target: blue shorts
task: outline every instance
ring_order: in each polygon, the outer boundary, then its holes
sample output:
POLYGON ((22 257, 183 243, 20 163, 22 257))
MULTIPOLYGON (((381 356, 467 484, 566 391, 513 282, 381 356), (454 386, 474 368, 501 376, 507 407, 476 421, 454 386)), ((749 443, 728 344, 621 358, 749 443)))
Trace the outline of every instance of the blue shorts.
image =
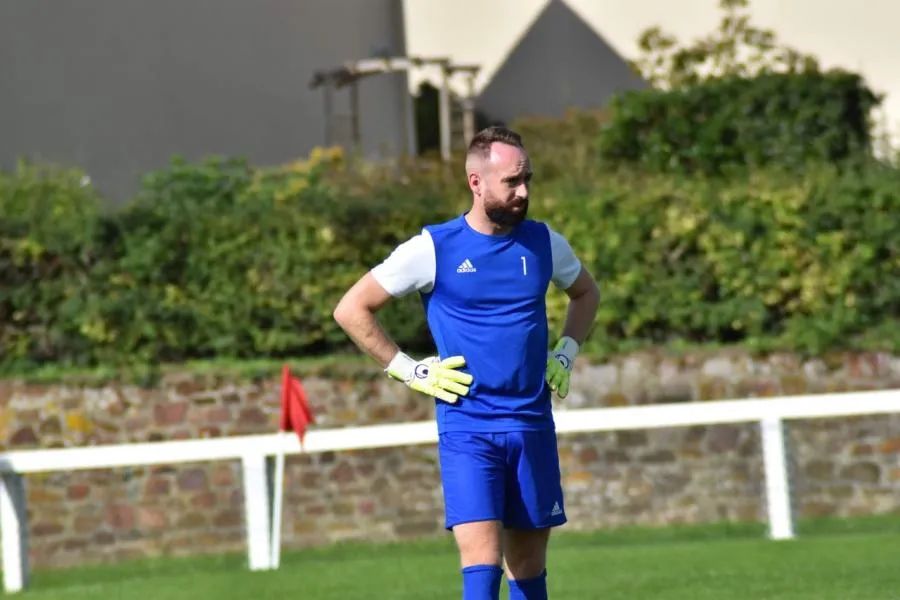
POLYGON ((451 530, 455 525, 475 521, 500 520, 507 529, 533 529, 559 526, 566 522, 556 435, 554 430, 500 433, 481 433, 447 432, 439 434, 438 450, 444 496, 446 529, 451 530))

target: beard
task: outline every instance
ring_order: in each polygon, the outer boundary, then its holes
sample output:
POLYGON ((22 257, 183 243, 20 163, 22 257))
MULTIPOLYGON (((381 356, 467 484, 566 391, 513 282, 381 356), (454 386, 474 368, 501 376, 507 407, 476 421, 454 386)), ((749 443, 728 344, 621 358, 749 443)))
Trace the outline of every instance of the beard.
POLYGON ((528 210, 528 200, 516 200, 513 204, 509 205, 500 201, 494 201, 493 199, 489 202, 485 202, 485 213, 491 222, 498 226, 507 227, 515 227, 525 220, 528 210))

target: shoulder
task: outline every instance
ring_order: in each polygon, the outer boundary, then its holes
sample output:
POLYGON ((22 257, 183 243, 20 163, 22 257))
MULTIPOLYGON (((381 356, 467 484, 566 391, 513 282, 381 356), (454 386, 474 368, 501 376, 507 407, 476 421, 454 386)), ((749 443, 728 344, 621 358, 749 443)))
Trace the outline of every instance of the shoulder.
POLYGON ((574 252, 568 239, 549 225, 544 224, 549 237, 549 244, 552 258, 553 268, 553 275, 552 279, 557 286, 562 289, 566 289, 572 284, 579 274, 583 265, 574 252))
POLYGON ((435 270, 435 248, 432 236, 427 228, 423 228, 419 234, 415 235, 396 246, 389 255, 380 263, 371 269, 371 273, 380 284, 393 296, 403 296, 414 291, 427 291, 433 283, 435 270))
POLYGON ((427 232, 433 239, 442 237, 448 234, 460 231, 464 229, 463 216, 457 216, 452 219, 439 223, 427 225, 423 228, 423 232, 427 232))
POLYGON ((396 246, 391 253, 389 259, 402 262, 407 262, 421 260, 434 255, 434 241, 431 233, 427 228, 423 228, 419 233, 407 239, 396 246))

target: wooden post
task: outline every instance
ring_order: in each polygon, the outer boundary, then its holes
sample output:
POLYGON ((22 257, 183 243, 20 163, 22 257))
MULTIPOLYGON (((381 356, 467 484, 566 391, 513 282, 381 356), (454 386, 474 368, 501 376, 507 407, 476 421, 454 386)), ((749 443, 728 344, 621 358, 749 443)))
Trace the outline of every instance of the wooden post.
POLYGON ((439 103, 440 127, 440 138, 441 154, 442 158, 445 162, 449 162, 451 149, 450 94, 449 84, 450 72, 448 65, 446 63, 441 65, 441 81, 439 103))
POLYGON ((474 90, 475 86, 475 73, 468 75, 467 82, 467 96, 465 101, 464 116, 464 139, 465 146, 469 144, 475 134, 475 94, 474 90))
POLYGON ((324 87, 325 122, 325 136, 326 146, 330 147, 334 145, 334 126, 333 103, 333 89, 330 83, 326 83, 324 87))
POLYGON ((354 79, 350 86, 351 134, 354 153, 360 152, 361 147, 360 116, 359 85, 358 79, 354 79))

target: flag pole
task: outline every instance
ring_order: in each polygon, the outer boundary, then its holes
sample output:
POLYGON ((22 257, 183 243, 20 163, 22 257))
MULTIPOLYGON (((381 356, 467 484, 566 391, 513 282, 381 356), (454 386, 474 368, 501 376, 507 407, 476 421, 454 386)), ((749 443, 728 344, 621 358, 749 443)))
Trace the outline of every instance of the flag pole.
POLYGON ((277 569, 280 564, 282 522, 283 518, 283 500, 284 494, 286 442, 289 438, 289 432, 294 432, 299 438, 302 451, 304 436, 307 426, 315 422, 315 418, 308 404, 304 390, 299 380, 292 376, 289 366, 285 364, 282 370, 282 409, 275 456, 275 465, 270 539, 271 543, 269 562, 271 569, 277 569))
POLYGON ((281 535, 282 528, 285 460, 285 432, 281 429, 278 434, 278 447, 275 459, 274 488, 271 527, 270 569, 278 569, 280 565, 281 535))

